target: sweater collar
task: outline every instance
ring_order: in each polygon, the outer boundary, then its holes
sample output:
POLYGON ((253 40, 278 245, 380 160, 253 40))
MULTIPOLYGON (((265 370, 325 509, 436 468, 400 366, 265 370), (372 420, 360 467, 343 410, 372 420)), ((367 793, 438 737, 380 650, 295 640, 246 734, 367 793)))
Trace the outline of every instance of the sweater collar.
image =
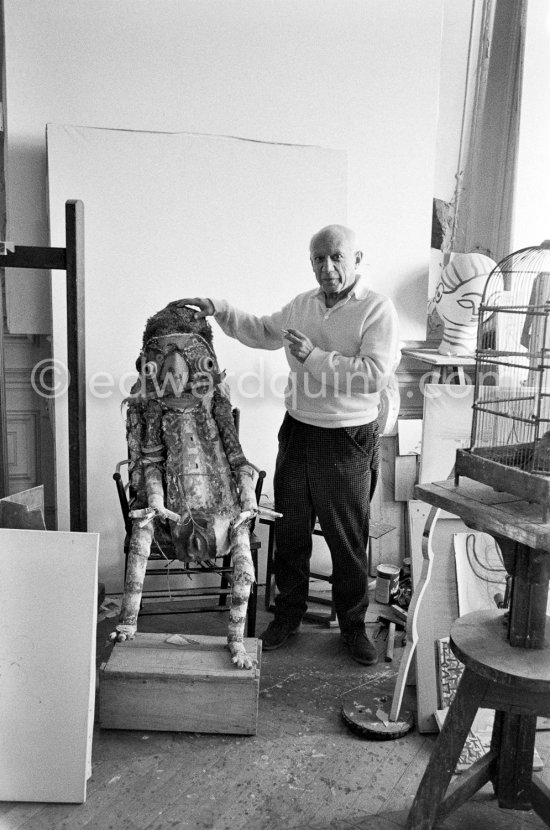
MULTIPOLYGON (((361 274, 358 274, 355 282, 349 293, 343 300, 347 300, 352 298, 359 299, 363 299, 369 291, 366 280, 361 274)), ((324 293, 320 285, 314 293, 322 299, 324 298, 324 293)))

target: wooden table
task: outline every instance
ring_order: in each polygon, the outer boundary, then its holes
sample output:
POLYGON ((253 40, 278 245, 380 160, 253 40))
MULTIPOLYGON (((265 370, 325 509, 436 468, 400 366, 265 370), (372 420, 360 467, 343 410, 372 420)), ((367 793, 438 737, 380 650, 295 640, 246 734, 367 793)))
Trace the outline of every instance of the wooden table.
POLYGON ((467 382, 464 370, 464 367, 474 368, 475 364, 475 357, 472 355, 444 355, 439 353, 436 349, 428 348, 423 348, 419 349, 403 349, 402 353, 419 361, 428 364, 431 368, 431 383, 454 383, 464 384, 467 382))
MULTIPOLYGON (((533 808, 550 827, 550 790, 531 775, 537 713, 545 715, 550 708, 550 641, 545 637, 550 561, 550 524, 542 521, 541 507, 468 479, 461 479, 458 487, 452 480, 416 486, 415 496, 436 508, 445 510, 459 517, 471 528, 492 535, 500 546, 505 567, 513 579, 507 628, 503 627, 504 614, 498 611, 476 612, 458 620, 451 630, 451 646, 466 667, 446 724, 439 737, 409 815, 408 830, 429 830, 434 822, 458 807, 488 781, 492 782, 501 807, 523 810, 533 808), (477 708, 482 705, 497 710, 490 752, 459 778, 459 783, 445 795, 455 762, 477 708)), ((432 530, 426 526, 425 539, 429 538, 432 530)), ((435 518, 433 509, 426 525, 435 518)))

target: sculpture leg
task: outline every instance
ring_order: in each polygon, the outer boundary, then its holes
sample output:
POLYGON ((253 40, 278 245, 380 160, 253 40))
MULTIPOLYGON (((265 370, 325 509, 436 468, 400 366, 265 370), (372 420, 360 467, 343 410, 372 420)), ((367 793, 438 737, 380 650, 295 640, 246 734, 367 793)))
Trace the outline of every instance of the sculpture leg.
POLYGON ((119 620, 116 630, 111 635, 111 639, 121 642, 127 639, 134 639, 137 628, 137 620, 140 608, 144 578, 151 547, 154 529, 152 520, 142 528, 134 521, 128 558, 124 592, 119 620))
POLYGON ((230 530, 231 550, 231 557, 233 568, 231 600, 231 607, 229 613, 228 644, 232 657, 232 661, 240 668, 252 669, 253 662, 244 648, 243 641, 249 595, 255 576, 250 547, 250 537, 248 527, 242 523, 234 530, 230 530))

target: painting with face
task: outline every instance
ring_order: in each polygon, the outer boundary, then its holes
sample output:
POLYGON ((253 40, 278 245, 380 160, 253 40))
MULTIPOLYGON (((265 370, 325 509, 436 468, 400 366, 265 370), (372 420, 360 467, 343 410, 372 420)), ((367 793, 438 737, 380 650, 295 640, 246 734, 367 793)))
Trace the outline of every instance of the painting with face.
POLYGON ((451 261, 443 270, 434 296, 430 302, 428 310, 429 314, 436 312, 442 321, 444 329, 443 337, 438 349, 439 353, 447 355, 467 355, 475 353, 476 344, 479 308, 487 280, 496 263, 488 256, 479 253, 455 254, 451 261))

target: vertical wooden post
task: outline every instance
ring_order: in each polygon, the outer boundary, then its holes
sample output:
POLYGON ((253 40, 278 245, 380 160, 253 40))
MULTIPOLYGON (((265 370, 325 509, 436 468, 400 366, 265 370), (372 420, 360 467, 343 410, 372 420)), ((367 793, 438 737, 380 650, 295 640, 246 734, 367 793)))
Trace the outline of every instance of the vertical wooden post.
POLYGON ((8 460, 7 437, 7 416, 6 405, 5 382, 4 348, 3 341, 3 300, 2 291, 0 287, 0 499, 9 495, 8 460))
POLYGON ((508 634, 510 645, 527 649, 543 649, 545 645, 546 612, 548 596, 549 577, 548 554, 545 550, 536 550, 516 542, 516 559, 514 565, 508 634))
MULTIPOLYGON (((3 289, 0 284, 0 499, 9 495, 8 451, 7 436, 7 422, 5 372, 4 335, 4 302, 3 289)), ((0 232, 2 240, 6 240, 7 221, 6 202, 5 163, 6 144, 5 133, 2 133, 2 142, 0 142, 0 167, 2 174, 0 181, 0 232)), ((5 61, 0 62, 0 82, 4 89, 5 77, 5 61)), ((5 56, 4 41, 4 27, 0 26, 0 50, 5 56)))
POLYGON ((69 481, 70 507, 70 531, 87 531, 87 474, 86 451, 86 375, 85 352, 85 307, 84 284, 84 205, 79 199, 66 202, 66 281, 67 303, 67 348, 69 377, 68 398, 69 481))

